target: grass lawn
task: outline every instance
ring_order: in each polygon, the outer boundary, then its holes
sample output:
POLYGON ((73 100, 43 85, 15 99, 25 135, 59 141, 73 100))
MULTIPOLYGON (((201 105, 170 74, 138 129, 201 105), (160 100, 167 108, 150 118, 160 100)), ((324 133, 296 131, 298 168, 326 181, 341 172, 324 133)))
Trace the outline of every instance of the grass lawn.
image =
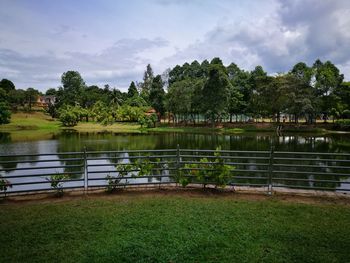
POLYGON ((56 199, 23 203, 4 202, 0 207, 0 224, 1 262, 350 262, 350 206, 342 204, 306 204, 285 202, 275 198, 266 199, 238 198, 239 194, 222 195, 212 194, 183 195, 179 194, 172 195, 159 193, 145 194, 129 194, 122 194, 56 199))
POLYGON ((101 125, 100 123, 90 122, 79 122, 77 126, 72 127, 74 130, 82 132, 95 132, 106 131, 122 133, 141 133, 140 126, 139 124, 135 123, 115 123, 111 125, 101 125))
POLYGON ((12 114, 11 118, 11 122, 9 124, 1 125, 0 127, 0 131, 11 131, 36 130, 55 131, 60 128, 60 122, 58 121, 53 120, 50 116, 48 116, 41 112, 33 112, 31 113, 16 113, 12 114))

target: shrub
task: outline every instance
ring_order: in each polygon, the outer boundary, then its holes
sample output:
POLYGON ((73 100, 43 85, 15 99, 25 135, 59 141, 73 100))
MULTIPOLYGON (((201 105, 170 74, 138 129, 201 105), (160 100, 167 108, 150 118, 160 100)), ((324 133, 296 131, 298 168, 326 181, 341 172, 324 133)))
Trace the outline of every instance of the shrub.
POLYGON ((107 187, 106 191, 110 193, 115 191, 121 180, 128 175, 128 173, 135 169, 133 165, 129 164, 120 164, 116 166, 116 171, 118 172, 118 176, 114 176, 108 175, 106 176, 107 184, 108 184, 107 187))
POLYGON ((55 190, 55 195, 59 197, 63 196, 63 181, 69 178, 69 176, 64 174, 56 174, 47 179, 50 183, 51 184, 51 188, 55 190))
POLYGON ((68 106, 60 110, 59 115, 59 119, 62 123, 63 125, 67 127, 71 127, 76 126, 79 120, 79 116, 80 117, 76 110, 74 110, 74 107, 68 106))
POLYGON ((150 162, 149 158, 145 158, 143 159, 138 159, 135 164, 135 168, 139 170, 138 175, 139 176, 144 176, 151 175, 154 168, 154 164, 150 162))
POLYGON ((12 188, 12 183, 11 185, 10 181, 7 180, 3 178, 2 177, 0 174, 0 191, 3 192, 5 197, 6 197, 6 195, 8 188, 12 188))
POLYGON ((335 123, 334 127, 333 127, 335 130, 350 131, 350 119, 338 119, 340 120, 336 120, 335 123))
POLYGON ((140 117, 139 116, 138 122, 141 126, 142 127, 146 126, 148 128, 155 127, 155 125, 157 121, 157 115, 153 113, 153 114, 146 116, 148 115, 144 115, 140 117))
POLYGON ((142 127, 147 126, 146 116, 141 116, 140 118, 139 116, 138 122, 141 126, 141 128, 144 128, 142 127))
POLYGON ((186 164, 184 168, 180 171, 178 181, 183 187, 192 182, 201 183, 205 186, 204 187, 208 184, 215 184, 216 187, 225 187, 232 179, 234 175, 232 172, 235 168, 233 166, 225 164, 224 160, 221 156, 221 149, 219 146, 214 153, 215 158, 213 162, 205 158, 200 159, 199 163, 190 164, 186 164), (191 177, 184 175, 182 171, 187 171, 187 174, 191 176, 191 177))
POLYGON ((338 121, 337 119, 335 123, 337 124, 350 126, 350 119, 339 119, 338 121))
POLYGON ((115 177, 108 175, 106 177, 107 183, 107 187, 106 191, 109 193, 111 193, 115 191, 117 187, 120 182, 121 178, 119 177, 115 177))

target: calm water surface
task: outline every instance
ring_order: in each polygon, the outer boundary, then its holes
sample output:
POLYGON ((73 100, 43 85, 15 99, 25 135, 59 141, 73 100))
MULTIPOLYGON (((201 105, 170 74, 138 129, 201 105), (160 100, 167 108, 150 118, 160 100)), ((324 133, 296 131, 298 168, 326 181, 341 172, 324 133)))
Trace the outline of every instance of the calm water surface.
POLYGON ((285 151, 302 151, 325 152, 350 152, 350 134, 315 135, 309 134, 291 134, 279 136, 273 133, 248 133, 232 135, 208 134, 174 133, 144 134, 124 134, 102 133, 89 133, 63 132, 59 134, 52 135, 43 139, 28 141, 16 141, 12 139, 11 133, 0 133, 0 155, 13 154, 33 154, 50 153, 80 151, 86 146, 87 150, 96 151, 116 150, 157 149, 175 148, 179 144, 180 148, 205 149, 214 149, 220 145, 222 149, 239 150, 269 150, 272 144, 276 150, 285 151))
MULTIPOLYGON (((273 145, 276 151, 337 152, 350 153, 350 134, 344 134, 318 135, 306 134, 286 134, 278 137, 275 133, 248 133, 231 135, 209 134, 175 133, 143 134, 86 133, 70 132, 63 132, 58 134, 46 135, 44 139, 25 141, 17 141, 17 139, 12 133, 0 133, 0 155, 11 155, 40 154, 82 151, 85 146, 88 151, 138 150, 165 149, 175 149, 178 145, 183 149, 214 149, 220 145, 222 149, 229 150, 269 150, 273 145)), ((8 164, 0 163, 0 175, 9 177, 23 175, 38 175, 38 170, 12 171, 9 169, 32 167, 36 167, 37 162, 20 163, 16 163, 16 160, 26 160, 25 157, 11 158, 12 162, 8 164)), ((48 183, 39 183, 46 180, 46 176, 32 176, 34 177, 15 178, 11 178, 11 183, 19 183, 36 181, 38 184, 29 186, 23 185, 19 186, 15 186, 12 190, 38 189, 49 188, 48 183)), ((39 162, 41 166, 78 165, 82 163, 71 161, 67 162, 62 160, 57 156, 38 156, 29 158, 39 162), (48 158, 59 159, 55 162, 40 162, 48 158)), ((69 168, 64 169, 58 168, 53 171, 50 169, 39 170, 42 174, 56 172, 58 173, 79 171, 80 168, 69 168)), ((338 179, 346 183, 329 185, 329 187, 342 189, 343 188, 349 189, 349 185, 350 176, 346 176, 338 179)), ((79 186, 83 182, 71 182, 69 186, 79 186)), ((82 178, 81 173, 70 176, 74 179, 82 178)), ((11 159, 5 157, 0 157, 0 161, 5 162, 11 159)), ((127 152, 123 162, 128 162, 128 155, 127 152)), ((338 180, 337 178, 330 177, 321 179, 338 180)), ((305 185, 313 185, 309 182, 305 182, 305 185)), ((108 165, 108 161, 99 161, 104 162, 108 165)), ((116 169, 111 165, 110 169, 116 169)), ((306 176, 305 179, 311 179, 306 176)), ((102 175, 105 179, 105 174, 102 175)))

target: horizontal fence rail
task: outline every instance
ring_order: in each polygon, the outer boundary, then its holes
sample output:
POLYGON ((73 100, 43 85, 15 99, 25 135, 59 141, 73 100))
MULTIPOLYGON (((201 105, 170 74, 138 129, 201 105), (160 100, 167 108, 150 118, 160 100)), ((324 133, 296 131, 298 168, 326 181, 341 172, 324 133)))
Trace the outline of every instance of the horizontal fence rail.
POLYGON ((206 187, 230 186, 249 187, 259 187, 271 193, 282 188, 318 190, 345 192, 350 191, 350 154, 342 153, 288 152, 270 150, 266 151, 203 150, 195 149, 178 149, 142 150, 103 151, 89 151, 23 155, 0 155, 0 194, 12 194, 48 191, 61 191, 65 189, 79 189, 87 191, 96 188, 105 188, 110 190, 132 186, 149 185, 157 186, 166 185, 188 186, 199 185, 206 187))

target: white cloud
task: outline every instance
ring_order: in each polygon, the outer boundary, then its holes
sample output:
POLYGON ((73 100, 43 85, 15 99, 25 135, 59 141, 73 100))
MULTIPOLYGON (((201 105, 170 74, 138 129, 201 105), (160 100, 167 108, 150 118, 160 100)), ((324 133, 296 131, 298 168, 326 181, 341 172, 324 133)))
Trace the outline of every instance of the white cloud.
POLYGON ((63 56, 58 56, 53 53, 49 53, 41 55, 35 55, 26 56, 20 53, 10 50, 0 49, 0 73, 7 76, 10 76, 18 88, 26 88, 30 86, 41 87, 42 90, 59 85, 60 77, 62 73, 68 70, 76 70, 80 72, 85 80, 89 84, 106 84, 107 82, 112 86, 125 89, 127 88, 131 80, 141 77, 147 61, 139 57, 139 54, 144 51, 162 47, 167 45, 167 41, 160 38, 151 40, 149 39, 121 39, 112 46, 97 54, 92 54, 81 52, 68 52, 63 56), (41 86, 43 82, 47 86, 41 86))
POLYGON ((346 80, 350 78, 350 53, 347 49, 350 45, 350 0, 279 0, 257 1, 253 0, 240 2, 227 0, 215 1, 179 1, 157 0, 146 2, 137 0, 130 2, 105 0, 98 3, 92 2, 80 7, 78 2, 64 0, 42 4, 35 2, 3 0, 0 5, 0 78, 10 78, 18 88, 36 87, 42 90, 60 85, 60 75, 67 70, 78 70, 88 84, 109 84, 125 90, 132 80, 140 80, 147 64, 151 63, 156 73, 160 73, 169 67, 188 62, 219 57, 227 64, 234 62, 244 69, 250 70, 260 64, 271 73, 287 71, 297 62, 304 61, 310 65, 318 58, 334 62, 344 72, 346 80))
POLYGON ((288 71, 296 62, 303 61, 311 64, 318 58, 331 61, 341 68, 346 68, 345 65, 349 64, 350 56, 348 49, 350 45, 350 14, 350 1, 314 1, 279 1, 276 10, 271 10, 261 17, 246 19, 239 21, 229 21, 216 26, 207 33, 203 40, 197 42, 169 57, 164 59, 163 63, 181 64, 187 61, 195 59, 200 60, 219 56, 227 63, 234 62, 246 69, 251 69, 258 64, 263 65, 270 73, 288 71))

